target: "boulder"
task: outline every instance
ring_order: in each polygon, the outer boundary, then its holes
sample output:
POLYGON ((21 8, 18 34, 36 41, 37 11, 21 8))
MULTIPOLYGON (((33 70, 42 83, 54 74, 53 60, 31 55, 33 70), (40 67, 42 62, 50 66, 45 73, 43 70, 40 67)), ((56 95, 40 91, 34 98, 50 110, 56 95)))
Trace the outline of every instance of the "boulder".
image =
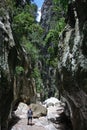
POLYGON ((22 118, 27 118, 28 105, 27 105, 24 103, 20 102, 16 111, 14 112, 17 117, 22 118))
POLYGON ((54 97, 50 97, 52 98, 47 98, 49 99, 45 100, 43 104, 47 107, 52 106, 59 105, 60 106, 61 105, 61 101, 60 101, 56 98, 54 97))
POLYGON ((18 106, 16 111, 14 111, 14 114, 18 117, 22 119, 23 118, 27 118, 27 112, 29 108, 30 107, 31 107, 31 108, 33 112, 33 118, 38 118, 42 116, 46 116, 47 114, 47 109, 43 106, 40 104, 30 104, 30 106, 26 105, 28 104, 26 104, 22 102, 20 102, 18 106))
POLYGON ((47 114, 47 109, 45 107, 38 103, 39 104, 31 104, 30 106, 33 111, 33 117, 35 118, 39 118, 41 116, 46 116, 47 114))

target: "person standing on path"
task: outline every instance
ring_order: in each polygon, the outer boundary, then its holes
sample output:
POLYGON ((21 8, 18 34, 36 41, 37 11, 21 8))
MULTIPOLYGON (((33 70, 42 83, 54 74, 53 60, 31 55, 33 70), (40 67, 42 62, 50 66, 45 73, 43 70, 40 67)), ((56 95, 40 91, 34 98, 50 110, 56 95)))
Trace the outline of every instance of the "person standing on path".
POLYGON ((27 115, 28 121, 27 125, 32 125, 32 120, 33 112, 31 108, 29 108, 28 112, 27 110, 27 115))

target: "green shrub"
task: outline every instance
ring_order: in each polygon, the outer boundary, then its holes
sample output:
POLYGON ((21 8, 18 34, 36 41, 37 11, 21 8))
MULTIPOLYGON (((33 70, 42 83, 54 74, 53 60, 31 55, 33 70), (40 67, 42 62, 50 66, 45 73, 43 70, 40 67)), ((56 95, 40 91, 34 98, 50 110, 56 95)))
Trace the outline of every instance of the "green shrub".
POLYGON ((31 59, 31 61, 34 65, 35 64, 39 57, 38 50, 36 47, 37 46, 35 46, 30 42, 26 39, 26 38, 25 36, 22 40, 22 43, 25 48, 27 53, 31 59))
POLYGON ((23 12, 19 14, 14 17, 13 22, 13 30, 16 35, 16 36, 21 37, 22 35, 26 35, 27 36, 29 29, 30 25, 34 22, 34 17, 33 19, 32 15, 27 12, 25 12, 27 13, 23 12))
POLYGON ((36 84, 36 88, 37 92, 41 92, 39 91, 43 88, 41 88, 42 81, 40 72, 38 68, 36 67, 35 67, 32 73, 32 76, 35 80, 36 84))
POLYGON ((16 66, 15 73, 16 71, 16 75, 20 75, 20 74, 24 73, 24 68, 21 66, 16 66))

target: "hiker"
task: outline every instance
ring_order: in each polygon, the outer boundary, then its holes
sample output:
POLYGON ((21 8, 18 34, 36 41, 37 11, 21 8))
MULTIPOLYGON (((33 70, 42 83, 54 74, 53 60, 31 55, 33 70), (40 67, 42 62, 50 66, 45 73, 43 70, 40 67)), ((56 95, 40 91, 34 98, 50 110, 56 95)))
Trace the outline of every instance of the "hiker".
POLYGON ((28 123, 27 122, 28 126, 30 123, 32 126, 32 120, 33 112, 30 107, 27 113, 28 123))

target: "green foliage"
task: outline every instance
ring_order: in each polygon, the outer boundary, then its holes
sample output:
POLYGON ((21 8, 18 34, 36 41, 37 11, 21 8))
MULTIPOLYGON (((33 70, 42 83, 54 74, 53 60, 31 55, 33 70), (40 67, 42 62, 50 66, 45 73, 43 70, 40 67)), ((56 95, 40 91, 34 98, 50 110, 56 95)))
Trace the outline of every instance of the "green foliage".
POLYGON ((27 40, 28 39, 31 43, 42 43, 42 38, 43 30, 40 25, 35 22, 36 20, 36 16, 37 6, 34 4, 30 4, 32 5, 26 5, 23 10, 23 8, 17 8, 16 13, 15 11, 15 15, 13 19, 13 27, 12 25, 13 29, 14 35, 17 41, 20 41, 18 42, 22 43, 22 36, 25 36, 27 40))
POLYGON ((38 24, 34 23, 34 25, 33 23, 31 27, 30 25, 30 30, 28 30, 32 32, 30 33, 36 32, 39 34, 37 35, 42 35, 43 34, 43 30, 41 26, 38 24))
POLYGON ((52 66, 53 68, 57 68, 58 62, 58 60, 56 56, 55 58, 51 59, 47 59, 46 64, 52 66))
POLYGON ((50 29, 45 39, 45 43, 51 42, 52 41, 56 42, 56 41, 58 38, 58 31, 57 31, 53 29, 51 31, 50 29))
POLYGON ((60 0, 60 4, 61 4, 63 9, 66 11, 67 11, 68 5, 69 0, 60 0))
MULTIPOLYGON (((58 47, 59 36, 61 32, 65 26, 64 18, 62 16, 62 19, 60 14, 60 17, 58 12, 62 13, 60 12, 65 11, 66 13, 68 0, 53 0, 54 2, 54 7, 53 12, 55 15, 54 11, 56 11, 56 14, 58 14, 58 15, 50 16, 52 17, 52 21, 51 22, 49 18, 48 21, 48 22, 50 29, 43 42, 43 37, 45 33, 41 26, 36 22, 37 8, 38 7, 34 4, 31 4, 30 2, 23 7, 19 6, 16 7, 14 2, 13 6, 11 0, 7 0, 8 2, 9 7, 8 8, 12 10, 13 8, 13 16, 12 27, 15 39, 16 39, 16 44, 18 43, 25 48, 26 51, 29 56, 31 62, 32 68, 31 76, 35 79, 36 84, 37 92, 40 92, 41 88, 42 81, 41 77, 42 78, 39 70, 38 67, 35 66, 38 60, 39 59, 40 59, 45 62, 46 65, 51 66, 55 68, 57 67, 58 62, 57 57, 58 47), (42 50, 39 50, 39 49, 41 46, 45 48, 46 48, 46 52, 49 56, 48 58, 44 59, 43 56, 38 53, 42 50), (44 41, 46 43, 43 45, 44 41)), ((19 75, 23 73, 24 71, 23 67, 21 66, 17 66, 16 69, 16 74, 19 75)), ((45 51, 41 52, 42 53, 45 51)))
POLYGON ((20 75, 21 74, 24 72, 24 68, 21 66, 17 66, 15 70, 16 75, 20 75))
POLYGON ((52 41, 52 42, 56 43, 57 42, 58 44, 59 35, 64 28, 65 27, 65 23, 64 18, 60 18, 57 23, 55 27, 55 29, 53 29, 49 30, 49 31, 45 39, 46 44, 47 43, 52 41))
MULTIPOLYGON (((35 66, 36 63, 39 57, 39 51, 38 47, 41 43, 42 45, 42 40, 43 30, 41 26, 36 22, 36 18, 37 6, 34 4, 29 4, 28 6, 28 4, 23 8, 20 6, 19 6, 16 8, 13 9, 15 10, 14 14, 12 26, 14 34, 14 36, 16 40, 16 42, 20 43, 22 47, 23 46, 24 47, 26 51, 28 56, 29 56, 32 68, 31 77, 35 79, 36 83, 37 91, 39 92, 40 90, 42 81, 39 69, 36 67, 35 66)), ((23 71, 21 67, 19 66, 17 67, 16 68, 16 72, 17 74, 21 74, 23 71)))
POLYGON ((12 0, 6 0, 5 4, 6 3, 5 7, 6 6, 5 8, 7 8, 7 10, 9 13, 11 18, 13 18, 13 14, 14 15, 16 11, 15 4, 16 1, 12 0))
POLYGON ((56 30, 57 32, 58 30, 58 35, 60 35, 60 34, 63 30, 65 26, 66 25, 65 20, 64 18, 60 18, 57 23, 55 28, 56 30))
POLYGON ((29 30, 29 34, 28 35, 32 43, 38 44, 42 44, 42 38, 44 30, 43 31, 42 27, 37 23, 38 24, 34 23, 30 26, 29 30))
POLYGON ((21 41, 25 44, 22 46, 24 46, 26 50, 29 55, 30 58, 31 56, 31 62, 34 64, 37 60, 39 56, 38 51, 38 50, 31 42, 27 41, 25 37, 23 37, 23 41, 21 41))
POLYGON ((59 36, 61 32, 61 30, 62 32, 65 26, 65 23, 64 18, 60 18, 56 24, 54 29, 49 30, 49 31, 45 39, 45 46, 48 46, 47 52, 50 56, 48 60, 47 58, 47 64, 53 66, 54 68, 57 67, 57 63, 58 65, 57 61, 58 63, 57 58, 58 46, 59 36))
POLYGON ((68 4, 69 0, 53 0, 54 4, 54 9, 58 11, 65 11, 66 13, 68 6, 68 4))
POLYGON ((42 81, 39 69, 36 67, 35 67, 32 73, 32 76, 35 80, 36 84, 36 88, 37 92, 40 92, 41 88, 42 81))
POLYGON ((4 17, 5 15, 5 11, 3 7, 1 8, 0 9, 0 17, 4 17))
POLYGON ((27 13, 23 12, 19 14, 14 17, 13 22, 13 30, 15 34, 18 38, 19 39, 22 35, 26 35, 27 36, 29 29, 30 25, 34 22, 34 19, 31 14, 30 14, 26 12, 27 13))
POLYGON ((54 48, 50 46, 48 49, 48 53, 51 54, 55 53, 54 52, 54 48))

